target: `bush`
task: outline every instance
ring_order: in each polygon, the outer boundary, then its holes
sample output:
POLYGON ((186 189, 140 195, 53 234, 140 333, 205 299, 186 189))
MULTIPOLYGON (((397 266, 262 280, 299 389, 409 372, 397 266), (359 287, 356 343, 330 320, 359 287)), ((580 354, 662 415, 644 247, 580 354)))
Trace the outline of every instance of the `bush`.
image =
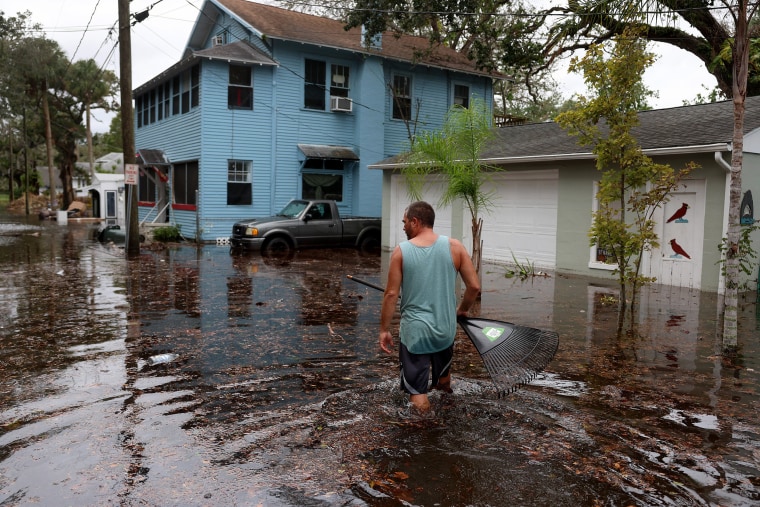
POLYGON ((173 242, 180 241, 182 238, 179 227, 177 226, 167 226, 156 228, 153 232, 153 237, 155 241, 166 242, 173 242))

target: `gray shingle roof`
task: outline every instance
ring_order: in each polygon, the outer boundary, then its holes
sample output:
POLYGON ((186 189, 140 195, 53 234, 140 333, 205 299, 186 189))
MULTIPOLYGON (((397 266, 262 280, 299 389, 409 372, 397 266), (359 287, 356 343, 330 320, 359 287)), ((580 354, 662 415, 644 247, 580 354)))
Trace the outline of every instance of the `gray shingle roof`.
MULTIPOLYGON (((733 102, 730 100, 714 103, 644 111, 638 114, 640 124, 632 130, 642 149, 647 150, 682 148, 684 152, 719 143, 731 143, 733 134, 733 102)), ((590 148, 578 145, 575 137, 571 136, 556 123, 546 123, 530 124, 496 129, 496 137, 483 153, 483 159, 496 159, 538 156, 578 155, 590 153, 590 148)), ((747 98, 745 105, 744 134, 760 128, 760 96, 747 98)))
MULTIPOLYGON (((638 112, 640 124, 632 130, 643 150, 669 150, 673 153, 694 153, 700 151, 716 151, 721 143, 724 149, 728 149, 733 137, 733 102, 729 100, 714 103, 645 111, 638 112)), ((571 136, 555 122, 545 122, 498 128, 494 128, 495 137, 482 152, 481 159, 497 164, 514 163, 531 159, 552 158, 556 159, 593 158, 590 147, 579 145, 575 137, 571 136)), ((744 130, 745 135, 760 128, 760 96, 746 98, 745 107, 744 130)), ((404 154, 400 154, 368 166, 374 169, 394 169, 403 165, 404 154)))

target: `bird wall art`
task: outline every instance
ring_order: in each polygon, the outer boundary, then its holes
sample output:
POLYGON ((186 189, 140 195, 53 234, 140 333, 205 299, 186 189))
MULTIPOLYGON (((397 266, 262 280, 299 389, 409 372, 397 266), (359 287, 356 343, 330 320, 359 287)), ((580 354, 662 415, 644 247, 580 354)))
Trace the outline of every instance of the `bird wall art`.
POLYGON ((677 243, 675 239, 671 239, 669 242, 673 251, 674 251, 676 255, 679 255, 684 257, 688 259, 691 259, 690 255, 677 243))
POLYGON ((683 218, 686 214, 689 207, 688 203, 682 203, 682 206, 668 219, 666 223, 669 223, 674 221, 685 222, 689 221, 683 218))

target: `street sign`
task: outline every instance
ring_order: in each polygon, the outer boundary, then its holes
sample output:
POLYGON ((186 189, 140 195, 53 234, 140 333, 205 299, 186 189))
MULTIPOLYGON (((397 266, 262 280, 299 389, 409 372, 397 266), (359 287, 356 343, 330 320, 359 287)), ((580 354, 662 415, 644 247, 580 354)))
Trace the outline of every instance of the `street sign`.
POLYGON ((138 185, 138 178, 139 166, 136 164, 125 164, 125 185, 138 185))

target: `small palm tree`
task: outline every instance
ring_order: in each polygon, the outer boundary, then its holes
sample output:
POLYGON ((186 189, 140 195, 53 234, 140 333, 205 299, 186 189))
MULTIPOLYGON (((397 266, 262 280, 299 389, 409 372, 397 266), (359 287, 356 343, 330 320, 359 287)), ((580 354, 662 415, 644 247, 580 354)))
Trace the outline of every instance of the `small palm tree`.
POLYGON ((487 143, 493 136, 490 111, 482 99, 473 99, 469 108, 454 105, 448 112, 442 128, 437 131, 422 132, 414 141, 407 160, 408 164, 404 170, 411 196, 418 200, 430 174, 443 174, 447 183, 439 205, 448 205, 457 199, 462 199, 470 212, 472 224, 472 260, 478 273, 481 273, 482 247, 481 235, 483 223, 480 213, 490 207, 491 202, 489 193, 484 192, 483 185, 489 173, 501 169, 483 164, 480 160, 480 154, 487 143))

